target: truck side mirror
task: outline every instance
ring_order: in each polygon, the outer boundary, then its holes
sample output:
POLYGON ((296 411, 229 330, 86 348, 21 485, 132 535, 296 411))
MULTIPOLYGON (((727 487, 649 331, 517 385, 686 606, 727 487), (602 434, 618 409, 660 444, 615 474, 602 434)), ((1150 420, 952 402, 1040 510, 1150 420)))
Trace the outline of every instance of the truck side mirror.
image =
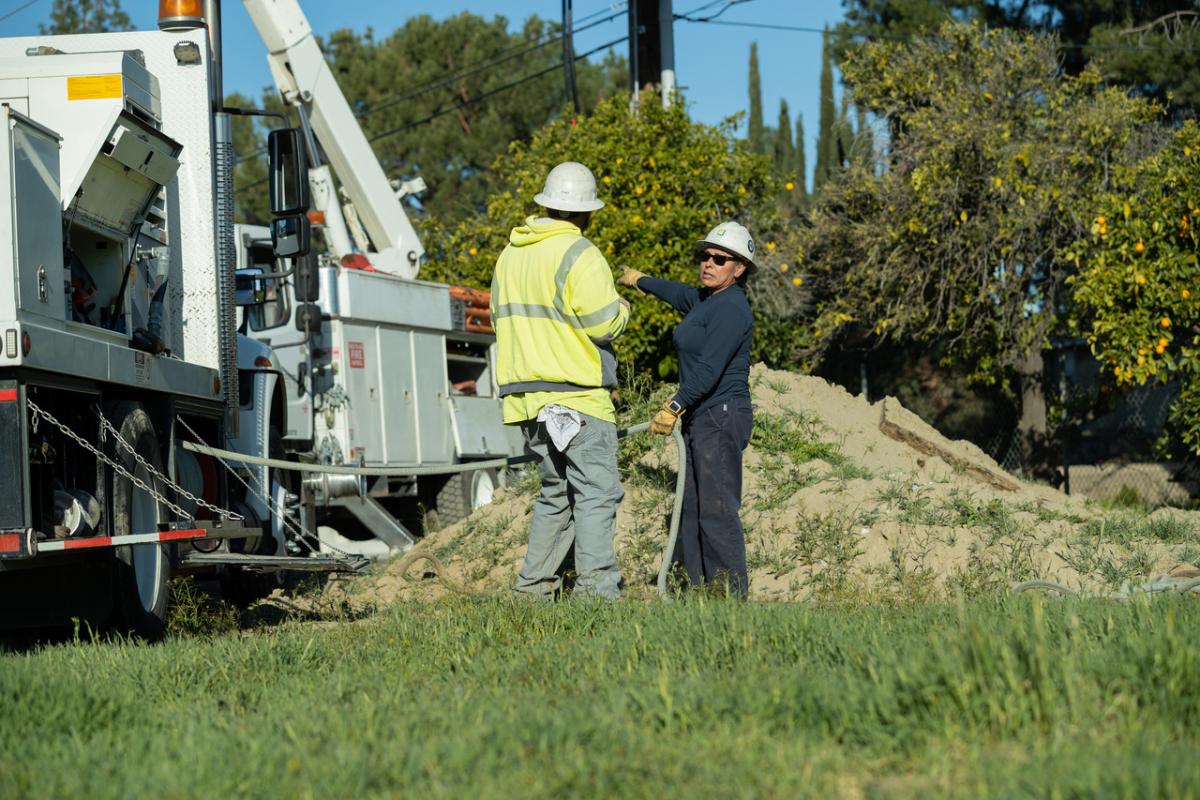
POLYGON ((303 139, 299 130, 294 128, 272 130, 268 137, 269 169, 269 201, 272 214, 276 216, 303 214, 308 211, 310 203, 307 175, 308 159, 303 139))
POLYGON ((295 312, 295 324, 298 331, 305 333, 319 333, 321 329, 322 316, 319 306, 314 303, 304 303, 297 306, 295 312))
POLYGON ((295 270, 294 291, 297 302, 310 303, 319 301, 320 289, 317 255, 311 253, 296 258, 295 270))
POLYGON ((266 297, 265 284, 259 277, 264 273, 260 268, 246 268, 235 271, 235 305, 241 307, 257 305, 263 303, 266 297))
POLYGON ((277 217, 271 224, 272 249, 276 257, 300 257, 308 254, 311 246, 311 224, 305 213, 300 213, 277 217))

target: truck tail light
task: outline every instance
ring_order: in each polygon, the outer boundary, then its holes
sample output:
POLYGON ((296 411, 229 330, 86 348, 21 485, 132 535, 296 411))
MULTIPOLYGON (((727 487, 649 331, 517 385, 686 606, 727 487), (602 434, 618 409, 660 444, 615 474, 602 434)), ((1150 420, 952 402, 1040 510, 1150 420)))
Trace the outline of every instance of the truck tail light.
POLYGON ((17 329, 12 328, 5 330, 5 356, 8 358, 16 358, 17 354, 17 329))
POLYGON ((31 350, 32 343, 30 334, 27 332, 23 332, 21 339, 21 347, 23 356, 28 356, 31 350))

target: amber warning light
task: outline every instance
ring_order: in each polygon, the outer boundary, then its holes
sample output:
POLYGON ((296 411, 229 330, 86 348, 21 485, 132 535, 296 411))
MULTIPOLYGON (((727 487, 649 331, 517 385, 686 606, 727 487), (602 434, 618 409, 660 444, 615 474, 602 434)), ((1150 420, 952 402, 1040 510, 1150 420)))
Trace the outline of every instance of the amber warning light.
POLYGON ((159 0, 158 26, 161 30, 172 31, 181 31, 194 29, 205 26, 203 7, 203 0, 159 0))

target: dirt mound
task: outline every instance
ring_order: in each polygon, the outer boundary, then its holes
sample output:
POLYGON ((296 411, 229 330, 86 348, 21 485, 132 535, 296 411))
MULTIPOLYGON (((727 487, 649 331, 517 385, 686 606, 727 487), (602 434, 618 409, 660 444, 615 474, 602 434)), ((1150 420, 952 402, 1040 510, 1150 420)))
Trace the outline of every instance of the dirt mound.
MULTIPOLYGON (((928 599, 952 592, 979 593, 1031 578, 1050 579, 1082 590, 1102 590, 1197 560, 1200 514, 1171 510, 1147 514, 1103 508, 1010 475, 973 444, 946 439, 891 398, 872 404, 818 378, 774 371, 759 365, 751 372, 756 427, 746 455, 743 510, 753 598, 904 602, 928 599)), ((436 580, 427 561, 415 565, 401 578, 394 562, 358 584, 356 592, 371 602, 385 603, 399 597, 441 595, 451 583, 482 592, 508 590, 523 558, 537 475, 527 469, 500 492, 495 502, 460 523, 429 535, 419 547, 437 555, 444 565, 443 580, 436 580)), ((669 441, 642 435, 623 442, 622 460, 626 497, 618 516, 616 545, 629 596, 651 595, 669 523, 677 454, 669 441)))

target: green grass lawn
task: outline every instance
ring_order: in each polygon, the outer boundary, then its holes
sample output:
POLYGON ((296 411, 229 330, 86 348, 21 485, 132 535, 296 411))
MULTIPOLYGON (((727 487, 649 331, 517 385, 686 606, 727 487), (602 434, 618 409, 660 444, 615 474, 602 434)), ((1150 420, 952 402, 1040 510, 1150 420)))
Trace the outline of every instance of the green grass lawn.
POLYGON ((551 607, 500 600, 400 604, 356 623, 293 623, 209 639, 175 638, 158 645, 124 642, 78 642, 0 653, 0 797, 699 797, 1109 796, 1134 798, 1200 796, 1200 650, 1196 645, 1200 608, 1193 598, 1161 598, 1150 604, 999 596, 967 603, 903 608, 830 609, 698 599, 670 606, 629 602, 606 607, 571 600, 551 607))

